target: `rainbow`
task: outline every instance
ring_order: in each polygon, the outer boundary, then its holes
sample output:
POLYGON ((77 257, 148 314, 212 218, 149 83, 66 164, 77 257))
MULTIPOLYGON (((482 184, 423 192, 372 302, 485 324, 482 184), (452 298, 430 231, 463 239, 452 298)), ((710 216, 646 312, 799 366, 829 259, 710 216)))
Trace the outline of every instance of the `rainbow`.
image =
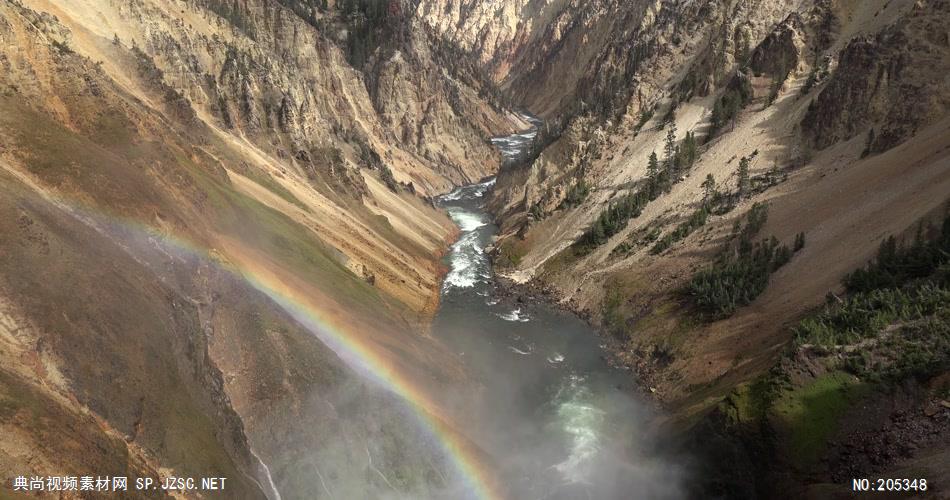
POLYGON ((348 326, 336 320, 311 299, 302 295, 272 273, 246 265, 237 264, 232 270, 244 278, 251 286, 268 296, 331 349, 349 366, 388 389, 410 404, 420 423, 435 436, 442 445, 446 456, 450 457, 461 477, 465 479, 468 488, 476 498, 491 500, 503 498, 493 475, 482 463, 474 446, 450 426, 437 410, 438 406, 429 396, 419 389, 371 346, 356 335, 348 332, 348 326))
POLYGON ((465 491, 475 498, 492 500, 504 498, 503 491, 493 474, 480 458, 478 449, 467 439, 449 425, 439 410, 439 405, 402 373, 375 348, 343 322, 334 318, 333 310, 316 302, 313 298, 289 285, 277 275, 263 266, 234 259, 229 254, 227 263, 216 257, 212 251, 181 237, 160 232, 154 228, 128 217, 107 214, 100 210, 65 202, 56 195, 46 196, 59 207, 106 236, 111 237, 104 225, 114 224, 117 228, 143 236, 152 241, 212 262, 219 268, 241 279, 273 301, 313 334, 351 368, 407 402, 422 428, 436 438, 464 484, 465 491))

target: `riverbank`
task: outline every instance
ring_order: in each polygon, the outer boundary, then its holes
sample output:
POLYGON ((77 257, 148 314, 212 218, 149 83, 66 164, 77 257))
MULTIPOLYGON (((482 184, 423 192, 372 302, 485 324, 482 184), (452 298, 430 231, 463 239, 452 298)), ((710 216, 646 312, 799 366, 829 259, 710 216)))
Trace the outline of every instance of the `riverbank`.
POLYGON ((524 282, 519 282, 508 277, 492 263, 496 278, 497 296, 512 304, 550 307, 577 318, 586 323, 599 339, 603 352, 602 359, 606 365, 629 373, 633 393, 646 399, 654 409, 665 410, 669 408, 661 398, 657 397, 657 388, 650 382, 656 371, 651 369, 648 356, 638 356, 626 349, 621 342, 605 331, 601 325, 594 321, 592 312, 582 308, 574 298, 566 298, 559 290, 534 279, 524 282))
MULTIPOLYGON (((494 272, 488 249, 498 229, 482 205, 494 181, 488 181, 460 188, 436 200, 461 230, 443 263, 450 269, 443 280, 440 307, 432 326, 433 337, 455 353, 465 366, 469 380, 483 388, 478 391, 444 395, 447 404, 456 403, 469 416, 471 437, 499 470, 512 498, 616 498, 624 492, 640 491, 650 498, 681 499, 685 473, 680 460, 667 454, 656 434, 647 430, 656 408, 641 392, 628 372, 609 361, 604 343, 588 323, 538 289, 518 294, 494 272)), ((508 158, 524 153, 534 134, 527 132, 494 141, 508 158)))

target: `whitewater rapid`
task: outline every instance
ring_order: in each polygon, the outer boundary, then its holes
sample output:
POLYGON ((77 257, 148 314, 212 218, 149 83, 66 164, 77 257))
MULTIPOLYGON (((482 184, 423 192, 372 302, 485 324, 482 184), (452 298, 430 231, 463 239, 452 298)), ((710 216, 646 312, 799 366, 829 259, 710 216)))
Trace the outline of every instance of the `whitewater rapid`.
MULTIPOLYGON (((641 407, 630 395, 628 375, 607 367, 596 333, 577 318, 547 306, 514 299, 495 279, 487 250, 497 230, 482 206, 496 180, 491 179, 452 191, 438 200, 461 231, 445 262, 449 269, 443 284, 441 305, 433 326, 433 334, 456 351, 485 392, 474 410, 472 436, 506 474, 505 480, 513 498, 631 498, 630 491, 644 491, 638 498, 678 498, 667 485, 673 482, 672 474, 650 457, 637 454, 641 407)), ((533 130, 494 140, 509 165, 529 152, 537 132, 533 130)))

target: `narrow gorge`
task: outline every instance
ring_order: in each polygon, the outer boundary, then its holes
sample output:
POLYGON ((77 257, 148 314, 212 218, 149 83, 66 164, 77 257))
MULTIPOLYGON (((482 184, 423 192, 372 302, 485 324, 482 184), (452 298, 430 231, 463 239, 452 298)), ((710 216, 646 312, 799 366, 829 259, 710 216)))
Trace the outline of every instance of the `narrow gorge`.
POLYGON ((434 498, 511 499, 850 498, 861 493, 853 479, 891 478, 880 487, 901 498, 944 498, 950 488, 950 1, 925 0, 0 0, 0 498, 434 498))

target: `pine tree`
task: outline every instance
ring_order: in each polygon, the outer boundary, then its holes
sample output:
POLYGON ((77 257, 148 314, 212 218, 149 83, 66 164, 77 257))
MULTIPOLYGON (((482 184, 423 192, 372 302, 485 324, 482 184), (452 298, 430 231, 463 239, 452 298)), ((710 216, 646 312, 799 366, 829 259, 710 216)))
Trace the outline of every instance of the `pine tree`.
POLYGON ((805 245, 805 236, 804 232, 801 232, 796 235, 793 248, 793 252, 797 252, 802 249, 805 245))
POLYGON ((862 158, 867 157, 871 153, 871 149, 873 145, 875 138, 875 133, 874 128, 871 128, 868 133, 864 150, 862 151, 861 156, 862 158))
POLYGON ((672 186, 676 175, 677 167, 676 163, 677 159, 676 130, 675 124, 672 124, 667 133, 664 149, 665 156, 663 170, 660 185, 663 191, 668 192, 672 186))
POLYGON ((702 184, 703 192, 704 190, 703 201, 704 205, 708 205, 715 197, 716 193, 716 182, 714 177, 711 173, 707 175, 705 180, 702 184))
POLYGON ((691 132, 687 132, 680 147, 680 153, 681 159, 679 163, 680 166, 686 169, 690 168, 695 162, 698 154, 697 149, 697 145, 694 134, 691 132))
POLYGON ((655 181, 659 175, 660 169, 658 158, 655 151, 652 151, 648 161, 648 168, 647 172, 650 179, 655 181))
POLYGON ((737 177, 737 187, 739 196, 742 197, 746 195, 751 188, 750 167, 751 159, 748 157, 743 157, 740 159, 737 177))
POLYGON ((676 127, 674 123, 670 128, 667 133, 664 150, 665 156, 665 167, 668 171, 672 171, 675 159, 676 147, 676 127))

